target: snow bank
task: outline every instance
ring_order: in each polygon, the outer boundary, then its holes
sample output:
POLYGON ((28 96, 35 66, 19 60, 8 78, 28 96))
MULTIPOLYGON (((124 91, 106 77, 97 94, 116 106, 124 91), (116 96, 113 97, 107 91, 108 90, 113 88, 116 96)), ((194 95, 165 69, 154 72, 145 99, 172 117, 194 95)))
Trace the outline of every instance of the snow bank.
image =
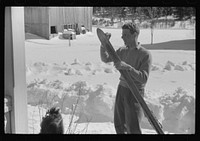
POLYGON ((70 64, 63 62, 63 64, 49 63, 47 64, 43 62, 36 62, 33 64, 27 65, 26 68, 26 75, 28 76, 33 75, 37 75, 39 74, 52 76, 63 75, 86 75, 90 74, 95 75, 99 73, 116 73, 117 71, 110 63, 106 64, 99 63, 95 64, 90 63, 92 62, 86 62, 88 63, 81 62, 76 58, 73 60, 75 61, 70 64))
POLYGON ((74 104, 78 101, 78 106, 76 111, 76 115, 82 114, 78 122, 86 122, 86 117, 91 118, 91 122, 93 121, 97 122, 102 121, 100 122, 107 121, 112 121, 113 119, 113 108, 115 95, 115 90, 111 87, 105 84, 99 85, 95 86, 97 87, 90 86, 84 81, 80 81, 71 85, 64 85, 67 87, 63 87, 63 82, 59 81, 59 80, 51 82, 50 80, 50 82, 46 80, 40 80, 38 79, 28 84, 27 88, 28 100, 28 104, 34 106, 38 105, 42 105, 47 108, 50 107, 54 106, 58 106, 60 107, 62 112, 66 114, 69 114, 69 109, 72 109, 74 104))
MULTIPOLYGON (((88 63, 80 62, 76 57, 73 62, 70 64, 65 63, 67 62, 63 62, 63 64, 59 64, 51 63, 47 64, 43 62, 36 62, 30 65, 27 65, 26 68, 26 74, 27 76, 34 75, 42 74, 45 75, 55 75, 53 76, 62 75, 87 75, 89 74, 96 75, 99 73, 109 73, 113 74, 117 72, 118 72, 114 67, 112 63, 102 64, 103 63, 96 64, 90 63, 92 62, 86 62, 88 63)), ((172 70, 181 71, 191 71, 189 70, 195 71, 195 64, 187 61, 179 62, 180 63, 175 63, 169 60, 168 60, 165 65, 157 63, 153 63, 151 67, 151 71, 174 71, 172 70)))
MULTIPOLYGON (((64 82, 60 80, 49 81, 46 79, 35 79, 27 84, 28 105, 37 106, 41 106, 44 108, 49 108, 53 106, 57 106, 61 108, 62 113, 66 115, 71 114, 75 107, 76 107, 75 115, 78 117, 75 123, 98 122, 109 122, 113 123, 114 102, 115 100, 116 89, 106 84, 99 84, 95 86, 90 85, 85 81, 79 81, 75 83, 71 84, 64 82), (75 106, 78 101, 77 107, 75 106)), ((164 131, 172 133, 195 133, 195 107, 194 109, 195 100, 188 91, 181 88, 177 88, 173 93, 166 94, 164 91, 163 94, 155 94, 159 92, 146 90, 145 97, 147 104, 157 118, 160 123, 162 123, 164 131)), ((40 74, 49 76, 58 75, 68 76, 73 75, 98 75, 98 73, 105 73, 112 74, 118 71, 113 67, 113 63, 98 63, 94 64, 90 62, 81 62, 79 59, 75 58, 73 62, 69 63, 63 62, 63 64, 36 62, 26 67, 27 76, 40 74)), ((151 71, 195 71, 195 64, 188 61, 176 62, 176 63, 170 60, 168 60, 164 65, 156 62, 152 63, 151 71)), ((144 129, 148 129, 153 130, 146 117, 145 116, 143 117, 141 127, 144 129)))
MULTIPOLYGON (((172 93, 168 93, 163 92, 162 96, 158 96, 157 92, 153 91, 147 91, 145 94, 145 100, 147 103, 148 107, 152 110, 154 114, 157 118, 160 123, 162 123, 163 129, 163 130, 171 133, 186 134, 191 134, 195 133, 195 99, 192 95, 191 97, 191 92, 184 89, 180 87, 179 87, 172 93)), ((147 122, 149 121, 143 117, 143 121, 141 126, 144 128, 151 129, 150 125, 147 122)))
POLYGON ((105 122, 109 121, 113 122, 113 113, 114 107, 115 93, 115 89, 105 84, 101 85, 98 85, 94 88, 93 89, 89 94, 89 96, 87 100, 86 101, 86 105, 84 109, 84 118, 83 116, 77 121, 80 122, 86 122, 85 116, 86 117, 91 119, 90 122, 105 122))
MULTIPOLYGON (((29 105, 36 106, 40 105, 46 108, 54 106, 60 107, 63 114, 70 114, 77 102, 78 101, 77 109, 76 110, 75 115, 79 117, 76 121, 77 123, 96 122, 113 122, 113 114, 116 89, 113 88, 106 84, 100 84, 96 86, 89 85, 86 81, 79 81, 73 84, 67 84, 58 80, 56 81, 50 81, 37 79, 31 82, 27 85, 28 103, 29 105)), ((149 107, 160 122, 163 126, 164 131, 175 133, 194 133, 195 121, 195 101, 194 97, 190 96, 189 92, 182 88, 178 88, 173 93, 165 94, 159 97, 152 91, 147 91, 145 95, 145 99, 149 107)), ((145 116, 142 121, 142 128, 147 129, 152 129, 145 116)))
POLYGON ((182 88, 179 87, 175 92, 171 94, 167 94, 161 97, 160 98, 160 102, 163 106, 164 104, 164 115, 165 119, 163 122, 163 126, 164 130, 165 130, 176 133, 186 133, 184 134, 191 133, 195 133, 195 101, 194 97, 190 96, 189 95, 190 92, 187 91, 182 88))
POLYGON ((194 71, 195 69, 195 64, 193 63, 189 63, 188 61, 178 62, 180 63, 175 63, 169 60, 168 60, 164 66, 161 64, 157 63, 153 63, 151 67, 151 71, 171 71, 175 70, 180 71, 190 71, 190 70, 194 71))

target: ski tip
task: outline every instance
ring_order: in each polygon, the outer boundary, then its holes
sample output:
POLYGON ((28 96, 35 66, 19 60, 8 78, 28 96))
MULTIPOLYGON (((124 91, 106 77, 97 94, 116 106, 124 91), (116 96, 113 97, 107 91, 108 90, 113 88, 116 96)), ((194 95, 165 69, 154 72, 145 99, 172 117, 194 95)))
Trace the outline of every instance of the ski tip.
POLYGON ((96 29, 98 37, 101 38, 103 38, 101 37, 105 34, 104 33, 100 28, 97 28, 97 31, 96 29))
POLYGON ((97 28, 96 32, 97 30, 97 34, 102 30, 99 28, 97 28))
POLYGON ((99 28, 97 28, 96 32, 97 30, 97 34, 100 33, 105 33, 99 28))

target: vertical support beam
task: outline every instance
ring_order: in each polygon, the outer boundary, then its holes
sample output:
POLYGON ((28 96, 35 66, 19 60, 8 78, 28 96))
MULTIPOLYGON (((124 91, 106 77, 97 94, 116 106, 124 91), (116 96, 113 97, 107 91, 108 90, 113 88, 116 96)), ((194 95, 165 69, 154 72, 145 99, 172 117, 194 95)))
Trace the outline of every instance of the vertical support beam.
POLYGON ((92 19, 93 11, 93 7, 90 7, 89 16, 90 14, 89 19, 89 29, 91 33, 92 31, 92 19))
POLYGON ((50 7, 47 7, 47 12, 48 26, 48 38, 50 41, 51 37, 51 24, 52 26, 51 22, 51 18, 50 20, 51 16, 51 12, 52 12, 50 7))
MULTIPOLYGON (((5 40, 4 45, 5 53, 4 59, 5 57, 4 68, 4 82, 5 86, 4 93, 4 98, 9 97, 12 103, 9 105, 13 105, 14 89, 14 77, 13 60, 13 46, 12 33, 12 29, 11 12, 11 7, 6 7, 5 10, 5 23, 4 34, 5 40)), ((11 126, 11 122, 14 121, 14 112, 12 107, 10 107, 10 114, 7 114, 7 112, 5 109, 4 111, 6 115, 5 117, 7 118, 6 121, 7 119, 6 129, 5 133, 10 133, 14 132, 11 130, 15 128, 15 124, 12 124, 11 126), (11 117, 8 117, 9 116, 11 117)))
POLYGON ((14 100, 13 98, 14 104, 14 115, 15 133, 28 133, 28 123, 27 104, 27 99, 26 82, 26 78, 25 59, 25 38, 24 19, 24 8, 22 7, 11 7, 11 11, 12 29, 13 49, 13 57, 14 77, 14 100))
POLYGON ((5 80, 5 86, 4 97, 10 96, 11 97, 11 101, 10 116, 10 121, 8 121, 11 128, 11 130, 5 132, 8 133, 28 133, 28 125, 27 102, 26 83, 26 79, 25 74, 26 76, 25 67, 25 46, 24 42, 25 38, 24 23, 24 8, 22 7, 6 7, 5 10, 5 42, 4 46, 5 50, 5 72, 4 76, 5 80))

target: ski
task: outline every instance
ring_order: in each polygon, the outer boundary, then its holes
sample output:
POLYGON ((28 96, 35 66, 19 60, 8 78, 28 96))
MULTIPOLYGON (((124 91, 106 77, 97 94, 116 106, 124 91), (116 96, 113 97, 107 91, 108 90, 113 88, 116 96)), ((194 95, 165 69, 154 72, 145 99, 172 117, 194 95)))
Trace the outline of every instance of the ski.
MULTIPOLYGON (((148 119, 148 120, 158 134, 164 134, 163 129, 162 131, 161 125, 157 119, 153 116, 152 112, 148 107, 142 96, 139 94, 139 90, 137 88, 135 84, 132 80, 128 71, 124 70, 119 70, 119 71, 126 81, 132 93, 138 102, 141 106, 145 114, 148 119), (136 89, 138 93, 134 94, 133 88, 134 89, 136 89)), ((121 60, 117 54, 116 53, 114 49, 109 40, 106 36, 104 32, 99 28, 97 28, 97 35, 101 43, 106 49, 109 55, 112 59, 114 63, 120 62, 121 60)))

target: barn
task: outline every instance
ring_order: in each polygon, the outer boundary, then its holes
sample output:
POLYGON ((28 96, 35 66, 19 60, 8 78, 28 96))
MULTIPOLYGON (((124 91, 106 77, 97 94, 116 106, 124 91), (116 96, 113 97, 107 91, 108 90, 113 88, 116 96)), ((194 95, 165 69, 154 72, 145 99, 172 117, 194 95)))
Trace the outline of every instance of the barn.
POLYGON ((83 25, 84 25, 87 30, 92 31, 92 14, 93 8, 91 7, 24 7, 24 12, 25 32, 27 32, 32 33, 47 39, 51 39, 52 38, 52 34, 60 32, 62 32, 66 27, 77 28, 80 30, 82 24, 83 25))

